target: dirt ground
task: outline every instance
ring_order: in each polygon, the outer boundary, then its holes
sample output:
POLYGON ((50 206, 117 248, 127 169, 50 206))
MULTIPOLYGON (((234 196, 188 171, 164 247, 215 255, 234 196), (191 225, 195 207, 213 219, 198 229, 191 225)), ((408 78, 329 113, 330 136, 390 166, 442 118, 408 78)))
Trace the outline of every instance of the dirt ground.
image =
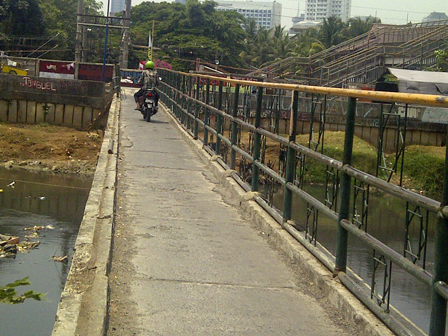
POLYGON ((56 173, 71 173, 83 175, 94 173, 99 152, 101 147, 103 135, 103 131, 79 131, 69 128, 44 124, 35 125, 21 124, 10 124, 0 123, 0 165, 12 169, 18 168, 27 169, 35 169, 47 171, 52 171, 56 173))

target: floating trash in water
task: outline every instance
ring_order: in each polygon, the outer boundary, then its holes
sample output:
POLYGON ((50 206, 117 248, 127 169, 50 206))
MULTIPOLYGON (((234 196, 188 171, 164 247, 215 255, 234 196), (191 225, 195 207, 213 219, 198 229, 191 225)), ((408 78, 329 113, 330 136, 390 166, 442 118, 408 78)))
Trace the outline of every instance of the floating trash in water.
POLYGON ((25 241, 17 245, 18 251, 23 253, 24 252, 29 252, 29 250, 36 248, 40 245, 40 241, 33 242, 29 242, 25 241))
POLYGON ((28 239, 38 238, 40 237, 38 232, 34 231, 34 232, 28 235, 25 235, 25 238, 28 239))
POLYGON ((4 235, 0 234, 0 256, 1 258, 6 257, 15 257, 17 253, 17 244, 19 243, 20 239, 19 237, 13 236, 4 235))
POLYGON ((0 258, 9 257, 11 257, 15 258, 18 250, 16 245, 14 244, 10 244, 6 245, 0 246, 0 258))
POLYGON ((45 226, 32 226, 34 227, 30 227, 23 229, 26 231, 38 231, 42 230, 46 228, 45 226))
POLYGON ((18 244, 20 240, 20 238, 15 236, 4 235, 0 234, 0 246, 8 245, 13 244, 18 244))
POLYGON ((6 186, 13 188, 15 187, 15 182, 14 181, 9 184, 6 186))
POLYGON ((66 263, 68 262, 68 256, 53 256, 51 257, 54 261, 66 263))

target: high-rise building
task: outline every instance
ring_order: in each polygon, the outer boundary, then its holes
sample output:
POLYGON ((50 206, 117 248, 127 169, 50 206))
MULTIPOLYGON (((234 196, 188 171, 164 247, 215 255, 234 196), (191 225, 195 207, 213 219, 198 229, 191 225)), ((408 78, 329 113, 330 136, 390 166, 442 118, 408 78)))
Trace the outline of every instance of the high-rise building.
POLYGON ((110 15, 110 16, 114 16, 116 13, 120 13, 124 11, 126 8, 125 0, 111 0, 110 15))
POLYGON ((346 22, 350 18, 351 6, 351 0, 306 0, 305 21, 320 21, 331 16, 335 16, 341 18, 342 21, 346 22))
POLYGON ((241 14, 247 19, 251 19, 254 20, 258 27, 269 29, 279 25, 281 25, 281 19, 282 5, 276 1, 272 2, 239 1, 221 1, 217 0, 218 6, 215 8, 218 10, 226 10, 224 11, 232 10, 236 11, 241 14))

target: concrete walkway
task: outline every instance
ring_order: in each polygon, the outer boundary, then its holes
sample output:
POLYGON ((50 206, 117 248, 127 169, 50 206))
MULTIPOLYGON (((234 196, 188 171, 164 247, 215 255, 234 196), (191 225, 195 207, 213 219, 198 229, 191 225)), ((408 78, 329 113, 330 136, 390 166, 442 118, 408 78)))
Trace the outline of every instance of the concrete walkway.
POLYGON ((302 271, 268 242, 264 234, 256 229, 232 203, 202 161, 198 158, 165 111, 159 112, 150 123, 143 121, 140 112, 134 111, 133 90, 127 90, 121 113, 115 234, 110 282, 111 296, 108 335, 352 335, 362 334, 346 323, 326 300, 313 298, 319 292, 302 271))

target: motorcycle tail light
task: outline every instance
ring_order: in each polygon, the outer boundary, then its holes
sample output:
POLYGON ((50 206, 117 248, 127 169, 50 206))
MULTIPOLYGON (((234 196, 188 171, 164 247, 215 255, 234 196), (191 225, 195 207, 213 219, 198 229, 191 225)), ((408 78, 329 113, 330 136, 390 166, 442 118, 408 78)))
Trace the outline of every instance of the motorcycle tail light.
POLYGON ((148 97, 152 97, 152 93, 148 93, 147 96, 148 97))

